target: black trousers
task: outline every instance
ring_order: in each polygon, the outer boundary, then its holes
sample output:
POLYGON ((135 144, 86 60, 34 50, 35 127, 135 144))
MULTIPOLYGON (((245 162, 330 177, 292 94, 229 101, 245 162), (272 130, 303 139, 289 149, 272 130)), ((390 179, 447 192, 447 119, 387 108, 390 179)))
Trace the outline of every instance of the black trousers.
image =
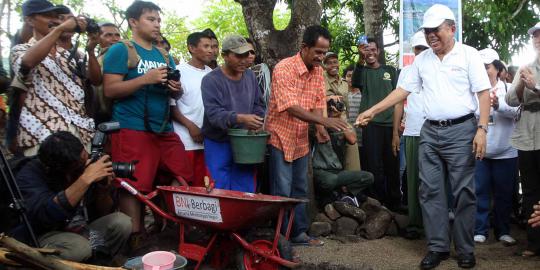
POLYGON ((371 172, 374 176, 373 195, 380 201, 388 207, 393 208, 399 206, 401 199, 399 172, 399 162, 398 157, 394 156, 392 152, 392 127, 388 127, 370 123, 362 130, 363 154, 361 154, 361 162, 363 170, 371 172))
MULTIPOLYGON (((533 151, 518 151, 519 165, 521 176, 521 180, 523 196, 523 209, 526 218, 529 218, 533 212, 533 205, 540 201, 540 150, 535 150, 533 151)), ((532 228, 531 226, 527 226, 527 250, 535 252, 538 254, 540 253, 540 228, 532 228)))

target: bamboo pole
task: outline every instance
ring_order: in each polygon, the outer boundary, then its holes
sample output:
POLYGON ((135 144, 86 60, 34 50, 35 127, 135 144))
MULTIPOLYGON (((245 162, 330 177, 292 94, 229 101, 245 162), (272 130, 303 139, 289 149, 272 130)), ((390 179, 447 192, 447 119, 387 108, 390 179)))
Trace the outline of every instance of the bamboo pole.
POLYGON ((52 256, 46 256, 53 254, 58 254, 58 251, 51 249, 42 249, 30 247, 10 237, 0 234, 0 246, 5 247, 0 249, 0 263, 6 264, 12 266, 30 266, 34 269, 55 270, 126 270, 121 267, 109 267, 86 264, 64 260, 62 260, 52 256))

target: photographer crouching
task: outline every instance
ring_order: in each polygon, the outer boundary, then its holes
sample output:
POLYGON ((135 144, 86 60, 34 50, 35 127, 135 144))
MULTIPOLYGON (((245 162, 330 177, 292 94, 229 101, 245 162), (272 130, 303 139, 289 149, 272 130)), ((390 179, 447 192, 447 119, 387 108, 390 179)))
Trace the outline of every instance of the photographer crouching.
MULTIPOLYGON (((117 212, 91 220, 88 209, 92 207, 95 202, 95 195, 107 188, 113 176, 113 168, 109 156, 104 155, 96 161, 91 163, 81 141, 69 132, 59 131, 47 137, 40 146, 37 157, 25 163, 16 176, 17 182, 21 191, 26 204, 26 211, 32 227, 42 247, 52 248, 60 251, 59 257, 68 260, 82 262, 92 258, 91 262, 98 264, 110 262, 112 257, 116 254, 127 240, 131 232, 131 219, 125 214, 117 212)), ((14 237, 28 243, 27 231, 21 223, 14 231, 14 237)))

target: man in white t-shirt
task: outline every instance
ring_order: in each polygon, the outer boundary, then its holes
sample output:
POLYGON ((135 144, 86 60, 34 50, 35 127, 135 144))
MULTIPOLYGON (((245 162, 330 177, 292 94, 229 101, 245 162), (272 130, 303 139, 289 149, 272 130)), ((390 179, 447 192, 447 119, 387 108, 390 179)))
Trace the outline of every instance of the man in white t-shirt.
POLYGON ((187 63, 183 63, 177 66, 181 76, 180 80, 183 90, 183 94, 180 98, 176 100, 176 107, 171 108, 174 130, 179 136, 185 147, 186 153, 194 171, 193 186, 204 186, 204 177, 208 175, 205 163, 203 140, 201 129, 203 123, 204 111, 204 107, 202 99, 201 88, 202 78, 213 69, 207 66, 212 59, 211 39, 208 35, 202 32, 196 32, 189 35, 187 39, 187 43, 188 49, 192 57, 187 63))
POLYGON ((407 76, 389 96, 358 116, 356 124, 365 125, 378 113, 406 98, 410 92, 420 89, 423 101, 423 107, 427 118, 420 132, 419 155, 419 166, 420 178, 419 197, 423 218, 423 223, 428 243, 428 252, 420 264, 420 269, 431 269, 437 267, 441 261, 449 258, 450 239, 454 239, 458 260, 458 266, 462 268, 470 268, 475 266, 474 245, 473 237, 475 221, 476 201, 474 186, 475 159, 482 159, 486 150, 486 139, 488 119, 490 107, 489 90, 491 86, 480 56, 476 49, 455 41, 454 37, 456 32, 455 17, 452 11, 444 5, 436 4, 427 10, 421 27, 430 48, 417 56, 409 69, 407 76), (454 199, 452 206, 455 210, 455 218, 450 232, 446 186, 447 178, 454 199), (479 121, 474 117, 474 113, 479 105, 480 115, 479 121))

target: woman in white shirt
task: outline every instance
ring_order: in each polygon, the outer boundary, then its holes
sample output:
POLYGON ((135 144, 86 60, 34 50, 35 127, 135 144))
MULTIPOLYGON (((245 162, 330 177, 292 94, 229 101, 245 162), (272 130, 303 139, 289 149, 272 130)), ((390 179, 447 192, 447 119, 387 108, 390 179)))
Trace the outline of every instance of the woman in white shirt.
POLYGON ((484 243, 489 233, 489 216, 491 203, 493 199, 493 226, 495 237, 505 245, 514 245, 517 241, 510 236, 510 218, 512 206, 512 196, 517 176, 517 150, 510 145, 509 140, 514 128, 514 122, 517 112, 517 108, 508 106, 505 101, 505 96, 510 86, 500 79, 501 72, 506 68, 500 60, 497 53, 491 49, 485 49, 480 51, 483 60, 492 86, 490 90, 491 107, 489 121, 489 132, 487 136, 487 148, 485 158, 476 162, 475 177, 475 185, 477 200, 477 209, 474 240, 478 243, 484 243))

